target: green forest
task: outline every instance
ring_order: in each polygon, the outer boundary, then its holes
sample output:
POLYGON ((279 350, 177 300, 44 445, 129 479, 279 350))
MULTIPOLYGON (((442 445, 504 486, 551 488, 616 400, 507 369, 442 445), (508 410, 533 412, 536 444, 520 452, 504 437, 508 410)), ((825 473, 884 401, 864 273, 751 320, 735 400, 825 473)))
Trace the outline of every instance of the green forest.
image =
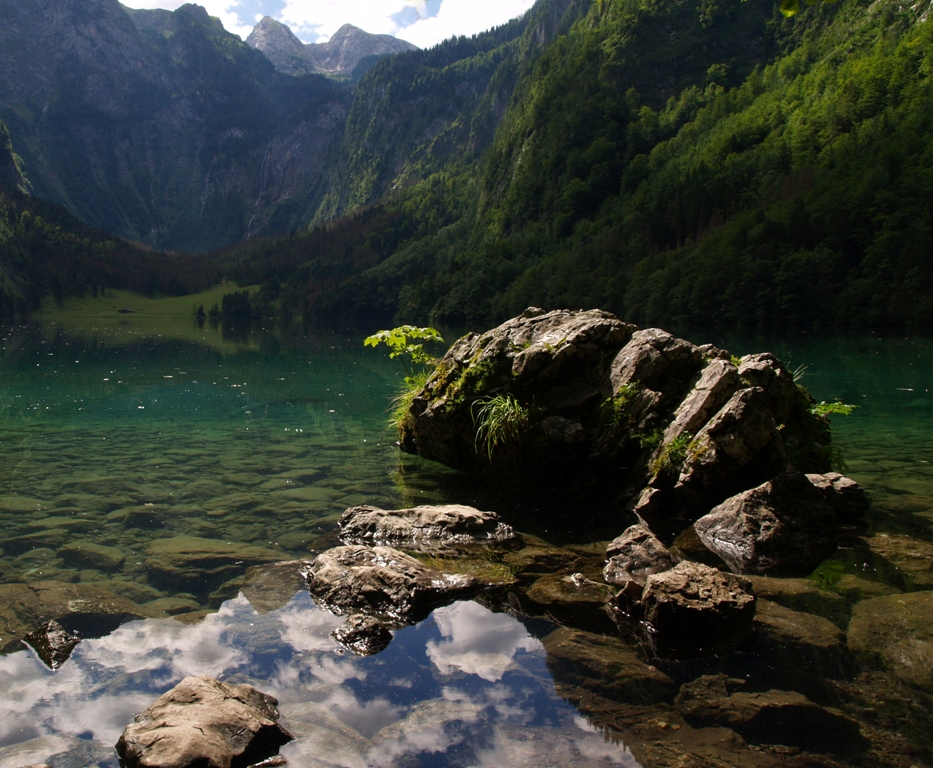
MULTIPOLYGON (((933 240, 933 100, 930 85, 933 51, 927 1, 909 7, 855 0, 812 6, 787 19, 771 0, 617 0, 601 3, 555 1, 539 4, 526 20, 477 37, 381 60, 360 78, 334 169, 345 178, 341 193, 327 192, 310 224, 280 238, 233 244, 204 258, 154 258, 99 237, 98 262, 122 285, 175 292, 198 288, 219 277, 262 286, 262 305, 307 322, 371 327, 397 323, 471 325, 496 323, 531 306, 606 309, 644 326, 728 328, 758 333, 785 327, 827 332, 847 328, 929 329, 933 324, 930 245, 933 240), (452 113, 443 131, 411 151, 441 105, 452 113), (546 20, 551 26, 548 45, 536 44, 546 20)), ((1 228, 8 297, 19 274, 33 293, 56 292, 54 277, 30 278, 27 261, 48 259, 23 221, 25 202, 7 192, 1 228)), ((90 290, 102 280, 92 267, 55 267, 69 290, 90 290)))

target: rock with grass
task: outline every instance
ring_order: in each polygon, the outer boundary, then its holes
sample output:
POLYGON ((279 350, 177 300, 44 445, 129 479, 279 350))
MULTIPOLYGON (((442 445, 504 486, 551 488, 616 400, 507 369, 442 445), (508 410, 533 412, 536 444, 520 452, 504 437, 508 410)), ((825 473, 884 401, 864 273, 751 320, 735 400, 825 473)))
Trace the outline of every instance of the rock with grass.
POLYGON ((827 472, 828 425, 810 410, 814 403, 781 362, 769 354, 751 355, 737 360, 710 346, 698 346, 657 328, 641 330, 603 311, 545 311, 532 308, 484 334, 468 334, 453 344, 398 418, 402 448, 459 469, 506 474, 514 481, 569 488, 584 487, 617 497, 638 513, 657 534, 675 533, 671 519, 693 522, 727 497, 756 486, 791 468, 814 473, 827 472))

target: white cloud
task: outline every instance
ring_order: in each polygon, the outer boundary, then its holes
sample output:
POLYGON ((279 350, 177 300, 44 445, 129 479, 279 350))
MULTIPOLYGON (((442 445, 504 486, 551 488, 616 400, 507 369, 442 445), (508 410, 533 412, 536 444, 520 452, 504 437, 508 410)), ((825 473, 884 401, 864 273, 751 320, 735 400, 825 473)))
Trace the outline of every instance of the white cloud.
MULTIPOLYGON (((265 12, 255 13, 256 0, 200 0, 209 14, 219 18, 227 30, 246 38, 255 22, 265 13, 287 25, 305 42, 324 42, 347 22, 374 34, 391 34, 422 47, 430 47, 451 36, 476 34, 520 16, 534 4, 534 0, 443 0, 433 16, 426 0, 291 0, 284 0, 284 8, 270 7, 265 12)), ((176 10, 184 0, 130 0, 130 5, 136 8, 176 10)))

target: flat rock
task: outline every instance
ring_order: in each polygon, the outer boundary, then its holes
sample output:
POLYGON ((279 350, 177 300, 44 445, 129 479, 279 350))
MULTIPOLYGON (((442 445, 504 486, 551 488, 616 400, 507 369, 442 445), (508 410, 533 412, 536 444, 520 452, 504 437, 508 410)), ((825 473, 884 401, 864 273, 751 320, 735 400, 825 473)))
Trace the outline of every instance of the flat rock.
POLYGON ((116 746, 122 765, 133 768, 243 768, 276 755, 280 747, 294 738, 278 721, 277 700, 247 685, 229 685, 205 676, 186 678, 142 713, 125 729, 116 746))
POLYGON ((338 522, 343 542, 361 544, 381 543, 398 545, 419 544, 472 544, 513 540, 516 536, 512 527, 503 523, 497 513, 482 511, 463 505, 420 506, 399 510, 386 510, 366 505, 348 508, 338 522))
POLYGON ((854 607, 847 634, 849 648, 864 662, 882 667, 904 682, 929 692, 933 691, 933 592, 924 591, 873 598, 860 602, 854 607))
POLYGON ((557 623, 588 629, 612 630, 612 625, 605 613, 604 606, 616 590, 603 583, 586 578, 582 573, 561 573, 541 575, 524 591, 520 591, 514 598, 527 615, 546 617, 557 623))
POLYGON ((758 692, 746 692, 741 689, 744 681, 731 679, 723 675, 702 677, 681 687, 676 700, 677 707, 687 721, 696 726, 723 726, 734 730, 750 743, 792 746, 817 752, 850 753, 865 748, 865 743, 857 723, 838 710, 817 705, 798 692, 777 690, 758 692))
POLYGON ((696 521, 694 528, 701 542, 737 573, 809 573, 821 562, 832 555, 837 547, 838 521, 834 512, 821 493, 801 472, 786 472, 757 487, 733 496, 696 521))
POLYGON ((317 556, 309 567, 307 578, 311 593, 319 605, 339 615, 361 613, 406 624, 416 622, 426 617, 434 608, 474 594, 482 587, 482 583, 470 575, 445 573, 429 567, 412 557, 391 547, 348 545, 329 550, 317 556))
POLYGON ((843 595, 838 592, 822 588, 813 580, 802 578, 786 578, 749 574, 748 578, 756 595, 793 610, 810 613, 827 619, 835 625, 843 629, 848 626, 851 612, 850 607, 843 595))
POLYGON ((610 606, 620 623, 633 628, 651 653, 660 658, 693 658, 727 653, 736 649, 752 629, 756 599, 747 580, 698 563, 683 561, 670 570, 649 576, 642 590, 632 583, 612 600, 610 606))
POLYGON ((933 589, 933 543, 899 534, 880 533, 871 537, 867 542, 871 550, 897 567, 900 572, 906 588, 923 589, 933 589))
POLYGON ((604 579, 611 584, 623 584, 633 580, 643 585, 649 575, 669 570, 675 563, 671 554, 645 524, 639 523, 628 528, 625 532, 610 543, 606 551, 607 562, 603 570, 604 579))
POLYGON ((265 614, 277 610, 285 605, 299 592, 307 589, 306 573, 310 564, 310 560, 296 560, 253 566, 247 570, 240 590, 258 613, 265 614))

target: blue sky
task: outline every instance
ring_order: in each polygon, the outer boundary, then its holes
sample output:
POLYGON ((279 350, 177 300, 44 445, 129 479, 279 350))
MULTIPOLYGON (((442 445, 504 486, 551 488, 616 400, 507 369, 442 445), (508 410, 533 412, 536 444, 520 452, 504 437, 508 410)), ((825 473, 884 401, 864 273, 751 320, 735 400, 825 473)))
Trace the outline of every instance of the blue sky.
MULTIPOLYGON (((198 4, 204 6, 212 16, 220 17, 226 29, 245 38, 260 19, 267 15, 288 25, 297 36, 306 42, 324 42, 343 24, 350 23, 371 33, 394 35, 422 47, 428 47, 454 35, 470 35, 504 23, 522 14, 533 5, 534 0, 202 0, 198 4)), ((160 8, 173 10, 183 4, 183 0, 124 0, 125 4, 135 8, 160 8)))

